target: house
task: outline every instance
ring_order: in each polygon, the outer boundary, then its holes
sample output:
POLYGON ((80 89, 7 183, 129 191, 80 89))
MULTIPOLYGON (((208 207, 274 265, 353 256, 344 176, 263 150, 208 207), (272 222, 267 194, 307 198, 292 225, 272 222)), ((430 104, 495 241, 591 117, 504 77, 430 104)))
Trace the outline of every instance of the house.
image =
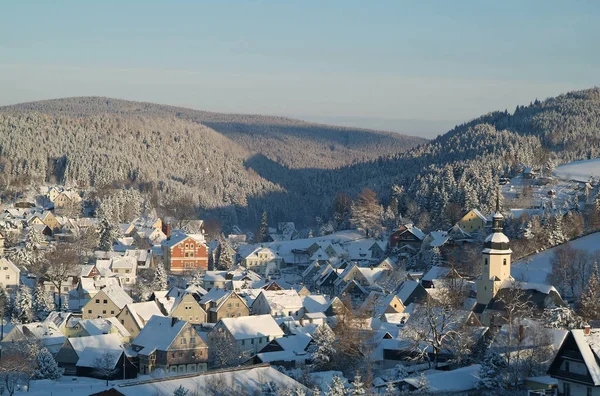
POLYGON ((75 375, 81 377, 90 377, 104 380, 129 379, 137 378, 137 371, 136 367, 130 360, 123 348, 114 349, 110 349, 102 347, 97 347, 87 346, 81 352, 75 366, 75 375), (99 363, 102 366, 102 371, 98 370, 99 363), (108 378, 104 372, 107 369, 109 373, 108 378))
POLYGON ((128 343, 131 339, 131 335, 127 330, 115 317, 92 319, 83 319, 72 317, 67 323, 63 330, 64 335, 69 338, 94 336, 106 334, 113 334, 117 335, 122 343, 128 343))
POLYGON ((205 242, 204 235, 200 234, 187 234, 183 232, 173 232, 173 235, 169 232, 166 239, 161 244, 163 251, 163 258, 166 268, 173 272, 180 273, 184 271, 195 271, 200 270, 205 272, 208 268, 208 248, 205 242))
POLYGON ((231 318, 247 316, 250 314, 250 310, 244 299, 236 292, 213 288, 207 294, 203 296, 199 302, 202 307, 207 313, 208 316, 207 321, 210 323, 217 323, 223 318, 231 318))
POLYGON ((125 305, 133 303, 132 299, 121 287, 115 286, 107 286, 96 293, 82 309, 82 315, 83 319, 115 317, 125 306, 125 305))
POLYGON ((269 248, 265 247, 258 247, 242 258, 242 265, 247 268, 261 275, 266 276, 269 274, 279 274, 283 260, 278 256, 276 252, 269 248))
POLYGON ((111 259, 110 265, 110 269, 115 276, 121 278, 121 283, 124 287, 131 286, 136 283, 137 275, 137 259, 132 256, 126 255, 122 257, 115 257, 111 259))
POLYGON ((400 300, 405 307, 412 303, 419 301, 427 295, 427 291, 425 289, 420 283, 413 280, 405 280, 397 287, 395 291, 396 295, 400 300))
POLYGON ((480 211, 476 209, 472 209, 463 216, 456 224, 463 230, 468 233, 476 233, 485 229, 487 221, 487 217, 483 215, 480 211))
POLYGON ((208 316, 206 311, 200 304, 201 295, 190 291, 183 290, 176 297, 168 296, 164 299, 159 300, 168 317, 174 317, 180 320, 185 320, 193 324, 198 324, 208 322, 208 316))
POLYGON ((149 302, 132 303, 125 305, 116 317, 116 318, 126 329, 130 333, 132 338, 134 339, 152 316, 164 316, 158 305, 155 301, 147 301, 149 302))
POLYGON ((588 326, 583 329, 571 330, 567 335, 561 344, 548 370, 548 374, 552 377, 558 380, 558 391, 560 395, 565 395, 576 396, 580 395, 584 396, 600 394, 600 329, 592 329, 588 326))
POLYGON ((2 340, 1 345, 4 350, 9 349, 13 346, 23 343, 29 344, 34 343, 38 343, 46 347, 52 354, 56 354, 60 350, 66 339, 65 337, 58 327, 52 322, 35 322, 33 323, 15 325, 2 340))
POLYGON ((366 299, 370 293, 364 287, 355 280, 350 280, 352 281, 347 282, 344 287, 340 290, 339 294, 343 299, 348 298, 352 304, 352 308, 356 308, 360 306, 366 299))
POLYGON ((232 340, 239 351, 244 354, 255 355, 274 339, 283 337, 284 333, 278 325, 271 315, 256 315, 252 316, 231 318, 222 318, 208 334, 209 339, 223 333, 232 340))
POLYGON ((103 334, 92 336, 67 338, 58 352, 55 356, 55 359, 59 366, 65 369, 65 375, 77 375, 77 362, 84 354, 84 350, 87 348, 97 348, 105 350, 114 351, 123 350, 123 346, 117 334, 103 334))
POLYGON ((327 264, 323 269, 320 269, 314 277, 314 281, 312 283, 314 284, 313 289, 318 292, 323 294, 334 295, 335 293, 336 283, 339 279, 339 275, 335 269, 331 265, 327 264))
POLYGON ((0 284, 6 291, 10 293, 14 293, 18 289, 20 278, 21 271, 12 261, 5 257, 0 257, 0 284))
POLYGON ((311 362, 312 355, 309 351, 309 347, 312 343, 312 339, 309 335, 303 334, 298 334, 274 339, 261 350, 254 358, 254 364, 267 363, 276 366, 282 366, 289 369, 294 368, 298 365, 303 366, 311 362))
POLYGON ((405 245, 409 245, 418 250, 421 246, 422 242, 426 235, 418 228, 411 223, 403 225, 393 232, 390 238, 390 248, 400 248, 405 245))
POLYGON ((384 314, 401 313, 405 310, 405 307, 401 300, 394 294, 390 294, 386 295, 380 292, 372 291, 367 297, 360 307, 360 310, 375 318, 383 318, 384 314))
POLYGON ((262 280, 262 277, 256 273, 241 266, 238 266, 228 271, 206 271, 203 278, 203 287, 208 290, 212 288, 231 289, 238 290, 247 288, 254 283, 262 280))
POLYGON ((355 264, 351 264, 339 275, 339 279, 335 280, 336 293, 339 294, 341 289, 343 289, 348 282, 354 280, 363 287, 367 287, 376 286, 378 280, 383 276, 389 272, 389 270, 385 268, 368 268, 360 267, 355 264))
POLYGON ((132 342, 132 349, 136 352, 139 359, 139 374, 151 374, 156 368, 161 368, 168 372, 183 374, 202 372, 207 370, 208 354, 208 347, 206 343, 190 323, 186 321, 158 316, 153 316, 139 334, 132 342))
POLYGON ((306 313, 314 313, 325 312, 329 306, 331 301, 327 296, 315 294, 316 295, 308 295, 304 296, 300 295, 305 314, 306 313))
POLYGON ((53 202, 55 208, 64 208, 76 204, 80 203, 82 199, 77 193, 73 191, 66 190, 58 193, 54 198, 53 202))
POLYGON ((94 296, 98 293, 100 289, 110 286, 113 287, 120 287, 120 279, 116 278, 104 277, 99 275, 92 277, 81 277, 75 289, 71 290, 68 295, 69 297, 69 308, 74 311, 80 311, 90 300, 94 296))
POLYGON ((255 315, 269 314, 277 317, 288 316, 298 320, 303 316, 304 312, 303 304, 301 298, 295 290, 285 290, 271 291, 263 290, 258 296, 252 305, 252 310, 255 315))

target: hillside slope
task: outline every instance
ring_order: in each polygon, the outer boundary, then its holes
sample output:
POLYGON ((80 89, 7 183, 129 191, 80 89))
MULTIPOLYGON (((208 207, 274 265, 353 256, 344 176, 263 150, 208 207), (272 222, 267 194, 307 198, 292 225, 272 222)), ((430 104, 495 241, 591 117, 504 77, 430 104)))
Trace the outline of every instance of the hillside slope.
POLYGON ((426 139, 387 132, 316 124, 288 118, 257 115, 227 114, 202 111, 150 103, 129 101, 100 97, 76 97, 19 104, 0 108, 0 112, 29 112, 33 111, 56 116, 85 117, 102 115, 111 116, 148 116, 156 118, 174 117, 202 124, 226 136, 251 152, 260 154, 284 166, 297 169, 304 168, 318 168, 329 169, 374 159, 387 155, 396 154, 426 142, 426 139))

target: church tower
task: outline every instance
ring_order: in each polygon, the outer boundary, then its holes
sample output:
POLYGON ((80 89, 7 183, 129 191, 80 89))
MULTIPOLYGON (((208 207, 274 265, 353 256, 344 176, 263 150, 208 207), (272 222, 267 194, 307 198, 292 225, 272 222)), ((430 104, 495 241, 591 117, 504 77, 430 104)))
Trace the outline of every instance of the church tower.
POLYGON ((486 239, 484 243, 484 248, 482 252, 483 266, 482 275, 477 281, 477 303, 486 305, 491 301, 505 280, 510 280, 511 257, 512 251, 509 246, 509 238, 503 233, 504 221, 504 216, 500 213, 499 202, 497 198, 496 207, 496 211, 493 216, 492 233, 486 239))

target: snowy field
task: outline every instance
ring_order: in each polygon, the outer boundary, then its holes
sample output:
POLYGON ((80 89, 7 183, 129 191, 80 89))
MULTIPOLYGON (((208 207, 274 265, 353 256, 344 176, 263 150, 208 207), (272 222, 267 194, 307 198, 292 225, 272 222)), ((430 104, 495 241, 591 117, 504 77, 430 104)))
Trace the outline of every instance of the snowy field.
POLYGON ((577 161, 558 166, 553 173, 558 177, 565 180, 573 180, 583 182, 587 182, 592 174, 596 178, 600 176, 600 159, 593 159, 591 160, 577 161))
MULTIPOLYGON (((536 254, 532 255, 522 260, 513 263, 511 269, 511 275, 517 280, 535 283, 547 284, 546 279, 551 270, 551 259, 556 248, 555 247, 536 254)), ((578 249, 584 249, 590 251, 600 250, 600 231, 569 242, 572 247, 578 249)))
POLYGON ((538 185, 535 181, 524 179, 520 176, 511 179, 510 183, 502 186, 502 193, 505 199, 504 204, 507 208, 511 208, 511 212, 517 217, 524 212, 524 209, 531 214, 541 214, 538 210, 541 206, 565 209, 565 201, 571 206, 578 187, 578 183, 570 181, 555 179, 551 184, 545 185, 538 185), (517 198, 523 193, 523 189, 527 186, 531 186, 533 190, 531 199, 517 198), (554 190, 555 196, 551 198, 548 194, 549 190, 554 190))

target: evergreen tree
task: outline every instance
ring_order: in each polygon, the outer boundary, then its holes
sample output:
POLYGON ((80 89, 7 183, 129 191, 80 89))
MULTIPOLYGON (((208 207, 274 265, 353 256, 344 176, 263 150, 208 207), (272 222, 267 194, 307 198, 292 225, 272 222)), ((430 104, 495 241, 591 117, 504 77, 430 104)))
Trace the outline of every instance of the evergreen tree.
POLYGON ((254 238, 256 243, 261 243, 266 241, 268 236, 268 221, 267 212, 263 211, 260 225, 256 233, 254 238))
POLYGON ((535 236, 534 232, 533 231, 533 223, 531 220, 526 223, 525 224, 522 234, 523 238, 530 240, 534 238, 535 236))
POLYGON ((158 291, 167 290, 168 286, 168 276, 164 266, 162 263, 158 263, 156 267, 155 271, 153 284, 154 290, 158 291))
POLYGON ((403 364, 399 363, 394 367, 393 374, 393 379, 396 380, 400 380, 405 378, 409 376, 408 372, 403 364))
POLYGON ((62 369, 60 369, 57 363, 50 352, 44 347, 37 352, 35 357, 36 363, 36 369, 33 376, 34 379, 45 379, 58 380, 62 375, 62 369))
POLYGON ((313 335, 314 349, 312 356, 313 363, 317 369, 321 370, 329 368, 331 364, 331 361, 336 352, 334 345, 336 338, 334 333, 327 324, 323 324, 318 326, 313 335))
POLYGON ((365 230, 367 237, 377 235, 381 229, 382 221, 383 209, 379 202, 377 195, 375 192, 367 188, 365 188, 352 204, 351 209, 351 223, 365 230))
POLYGON ((580 315, 587 320, 600 320, 600 279, 597 262, 596 262, 593 272, 588 281, 587 287, 580 297, 579 306, 580 315))
POLYGON ((549 240, 551 245, 556 245, 564 243, 566 239, 563 228, 562 221, 562 214, 559 212, 554 216, 549 240))
POLYGON ((336 375, 332 379, 332 383, 328 385, 328 390, 325 394, 325 396, 346 396, 346 391, 344 383, 340 377, 336 375))
POLYGON ((99 233, 99 249, 105 251, 112 251, 114 243, 120 236, 119 228, 112 225, 106 217, 100 218, 99 233))
POLYGON ((32 296, 29 287, 22 285, 16 295, 14 308, 13 319, 13 323, 19 323, 24 324, 32 322, 33 318, 32 306, 33 304, 32 296))
POLYGON ((429 385, 428 380, 423 371, 421 373, 419 377, 419 381, 417 386, 419 392, 427 392, 429 389, 429 385))
POLYGON ((39 284, 36 288, 33 298, 33 311, 36 318, 41 321, 45 320, 49 313, 54 310, 54 303, 53 298, 49 296, 47 292, 44 289, 42 284, 39 284))
POLYGON ((219 253, 218 267, 219 269, 226 270, 231 269, 235 263, 235 258, 234 256, 235 252, 232 248, 226 238, 221 238, 218 246, 220 254, 219 253))
POLYGON ((486 355, 480 369, 479 375, 480 379, 476 385, 477 389, 490 393, 504 388, 505 384, 505 378, 502 371, 507 367, 506 362, 504 358, 496 352, 489 351, 486 355))
POLYGON ((174 390, 173 396, 186 396, 189 394, 189 390, 180 385, 175 391, 174 390))

